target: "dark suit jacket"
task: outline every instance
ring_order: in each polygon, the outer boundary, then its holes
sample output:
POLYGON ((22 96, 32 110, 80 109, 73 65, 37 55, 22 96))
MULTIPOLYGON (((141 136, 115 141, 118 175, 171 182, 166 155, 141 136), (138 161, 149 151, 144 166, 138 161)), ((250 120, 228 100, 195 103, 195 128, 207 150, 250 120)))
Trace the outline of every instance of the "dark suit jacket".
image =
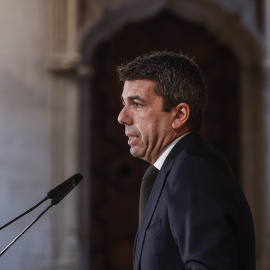
POLYGON ((204 270, 208 269, 215 270, 255 270, 255 256, 254 227, 249 206, 230 168, 224 160, 206 144, 196 132, 187 135, 176 144, 166 159, 158 175, 149 199, 136 237, 134 249, 134 270, 204 270))

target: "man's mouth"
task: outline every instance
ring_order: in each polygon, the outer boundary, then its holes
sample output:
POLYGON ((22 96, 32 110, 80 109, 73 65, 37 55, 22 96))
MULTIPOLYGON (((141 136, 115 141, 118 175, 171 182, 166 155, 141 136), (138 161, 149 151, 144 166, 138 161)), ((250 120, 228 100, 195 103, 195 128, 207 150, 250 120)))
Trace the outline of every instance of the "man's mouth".
POLYGON ((136 136, 128 135, 128 143, 131 147, 132 146, 136 143, 136 141, 138 138, 138 136, 136 136))

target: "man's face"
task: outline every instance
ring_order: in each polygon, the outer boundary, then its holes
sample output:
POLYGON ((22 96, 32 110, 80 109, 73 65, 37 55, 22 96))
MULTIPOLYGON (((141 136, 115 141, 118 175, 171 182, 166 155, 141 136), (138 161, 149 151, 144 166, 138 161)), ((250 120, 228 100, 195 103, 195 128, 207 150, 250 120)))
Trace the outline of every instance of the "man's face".
POLYGON ((155 82, 147 80, 136 80, 132 81, 125 81, 122 95, 123 107, 118 117, 118 121, 125 126, 125 133, 128 138, 128 143, 130 146, 130 151, 133 156, 138 157, 149 162, 149 163, 153 164, 167 145, 175 139, 175 132, 172 127, 172 123, 174 116, 173 110, 170 112, 163 112, 163 99, 154 93, 155 82))

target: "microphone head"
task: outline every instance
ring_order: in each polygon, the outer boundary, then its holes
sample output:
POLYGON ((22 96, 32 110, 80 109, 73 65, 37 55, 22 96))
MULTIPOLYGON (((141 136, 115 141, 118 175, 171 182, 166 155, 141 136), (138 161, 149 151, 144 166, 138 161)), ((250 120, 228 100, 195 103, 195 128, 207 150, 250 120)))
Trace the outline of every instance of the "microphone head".
POLYGON ((65 187, 51 200, 51 204, 54 205, 58 204, 73 188, 75 188, 76 185, 82 180, 83 176, 81 174, 79 175, 75 178, 72 179, 70 184, 65 187))
POLYGON ((77 173, 75 174, 57 186, 47 193, 47 198, 51 199, 55 198, 58 194, 60 192, 66 187, 75 183, 76 183, 76 185, 81 181, 83 177, 80 173, 77 173))

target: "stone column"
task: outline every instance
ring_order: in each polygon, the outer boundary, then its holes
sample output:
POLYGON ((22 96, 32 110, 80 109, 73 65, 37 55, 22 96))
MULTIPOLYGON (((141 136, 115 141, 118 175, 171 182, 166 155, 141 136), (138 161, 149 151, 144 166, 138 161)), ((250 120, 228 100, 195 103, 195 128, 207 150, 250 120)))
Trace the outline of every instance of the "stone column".
MULTIPOLYGON (((78 118, 78 105, 79 101, 76 75, 79 58, 77 51, 77 8, 78 0, 50 0, 49 23, 48 55, 45 60, 46 67, 51 74, 50 88, 51 126, 51 177, 52 181, 51 186, 53 187, 72 175, 78 172, 78 135, 79 131, 78 118)), ((54 269, 79 269, 80 256, 79 241, 79 192, 85 182, 83 180, 76 189, 71 192, 51 213, 51 222, 52 252, 51 256, 54 269)))

